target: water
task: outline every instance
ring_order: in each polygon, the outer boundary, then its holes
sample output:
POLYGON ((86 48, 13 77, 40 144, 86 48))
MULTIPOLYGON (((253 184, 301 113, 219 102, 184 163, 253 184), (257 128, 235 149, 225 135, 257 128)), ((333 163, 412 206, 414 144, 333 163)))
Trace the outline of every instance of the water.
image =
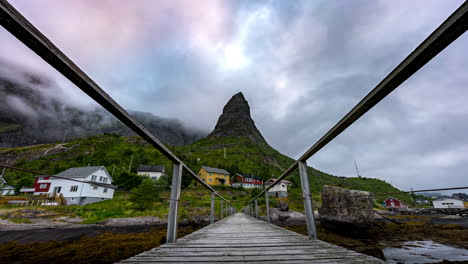
POLYGON ((468 261, 468 250, 461 248, 457 248, 437 243, 433 241, 410 241, 402 244, 401 248, 390 247, 383 249, 384 255, 388 262, 389 263, 436 263, 444 260, 455 261, 468 261))

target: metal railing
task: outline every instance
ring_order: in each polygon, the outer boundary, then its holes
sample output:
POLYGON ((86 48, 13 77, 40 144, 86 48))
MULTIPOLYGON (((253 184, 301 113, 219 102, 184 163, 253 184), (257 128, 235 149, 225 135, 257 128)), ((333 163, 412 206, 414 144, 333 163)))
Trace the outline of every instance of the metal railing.
MULTIPOLYGON (((199 183, 213 193, 211 205, 212 216, 214 215, 214 200, 216 195, 231 208, 230 212, 234 211, 231 203, 219 194, 211 186, 206 183, 153 135, 131 116, 87 75, 57 47, 37 29, 6 0, 0 0, 0 25, 3 27, 34 52, 93 99, 105 109, 147 142, 157 149, 166 157, 173 162, 173 171, 170 201, 170 209, 168 218, 167 243, 175 243, 177 235, 177 227, 178 209, 180 196, 182 173, 184 170, 199 183)), ((214 221, 214 217, 212 217, 212 223, 214 221)))
POLYGON ((268 191, 288 176, 297 168, 299 169, 304 206, 309 238, 313 239, 317 238, 308 178, 306 161, 376 105, 428 62, 459 37, 468 29, 468 2, 466 1, 453 13, 410 54, 388 75, 348 113, 297 160, 289 168, 285 170, 279 178, 259 194, 246 203, 250 208, 250 213, 258 218, 258 198, 265 194, 266 207, 267 209, 267 221, 270 222, 269 211, 268 191))

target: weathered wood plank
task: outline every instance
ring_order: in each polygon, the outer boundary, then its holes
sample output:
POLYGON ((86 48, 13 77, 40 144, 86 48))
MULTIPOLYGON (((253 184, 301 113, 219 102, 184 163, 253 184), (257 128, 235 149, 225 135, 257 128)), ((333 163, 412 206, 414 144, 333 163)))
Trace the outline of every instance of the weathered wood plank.
POLYGON ((305 236, 296 233, 267 223, 246 215, 238 213, 197 231, 179 240, 175 243, 163 245, 123 261, 120 263, 252 263, 368 263, 382 263, 381 260, 317 240, 310 240, 305 236))

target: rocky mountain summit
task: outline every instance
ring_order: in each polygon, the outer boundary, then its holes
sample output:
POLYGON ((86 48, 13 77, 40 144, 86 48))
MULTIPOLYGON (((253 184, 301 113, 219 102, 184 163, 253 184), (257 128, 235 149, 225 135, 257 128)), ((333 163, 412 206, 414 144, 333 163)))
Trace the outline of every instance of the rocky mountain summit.
POLYGON ((214 130, 209 134, 208 138, 217 138, 234 136, 239 137, 245 136, 257 144, 268 144, 257 128, 251 117, 249 105, 243 94, 239 92, 232 97, 224 107, 222 115, 219 118, 214 130))

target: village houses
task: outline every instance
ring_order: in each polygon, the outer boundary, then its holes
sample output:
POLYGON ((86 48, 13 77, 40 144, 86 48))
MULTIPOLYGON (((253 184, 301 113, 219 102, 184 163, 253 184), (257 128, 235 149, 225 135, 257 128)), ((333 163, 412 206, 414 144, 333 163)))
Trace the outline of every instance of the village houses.
POLYGON ((432 201, 434 209, 435 208, 465 208, 464 204, 462 200, 453 198, 445 197, 441 197, 432 201))
MULTIPOLYGON (((292 182, 285 180, 281 180, 281 181, 270 189, 268 190, 268 194, 271 196, 279 198, 280 197, 287 197, 288 195, 288 187, 292 185, 292 182)), ((267 187, 273 184, 276 180, 277 179, 270 179, 265 183, 265 187, 267 187)))
POLYGON ((388 197, 383 203, 386 208, 407 208, 407 206, 401 201, 395 198, 391 197, 388 197))
POLYGON ((161 176, 165 175, 165 166, 163 165, 140 165, 137 169, 137 174, 142 176, 146 176, 154 180, 158 180, 161 176))
POLYGON ((114 189, 116 188, 112 183, 112 178, 104 166, 96 166, 92 167, 80 167, 68 169, 56 175, 59 177, 37 176, 35 177, 34 186, 34 195, 55 193, 58 194, 62 194, 66 201, 66 205, 83 205, 97 202, 105 200, 112 199, 114 195, 114 189))
POLYGON ((233 176, 232 182, 232 186, 236 187, 251 188, 262 188, 263 186, 263 180, 262 178, 251 175, 246 175, 239 173, 238 173, 233 176))
POLYGON ((215 168, 205 166, 201 166, 203 167, 199 170, 198 175, 203 181, 210 185, 225 185, 229 186, 230 184, 230 173, 227 171, 223 169, 215 168))

